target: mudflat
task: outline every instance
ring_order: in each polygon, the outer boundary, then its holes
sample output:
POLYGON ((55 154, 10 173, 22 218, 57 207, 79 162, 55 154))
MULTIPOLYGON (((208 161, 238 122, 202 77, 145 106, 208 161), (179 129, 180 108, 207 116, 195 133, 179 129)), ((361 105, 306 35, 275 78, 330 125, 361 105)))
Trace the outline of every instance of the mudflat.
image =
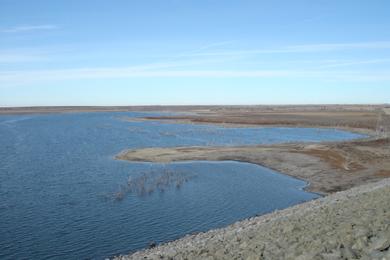
POLYGON ((307 190, 323 194, 344 190, 355 186, 385 178, 390 177, 390 120, 389 109, 384 106, 343 106, 305 106, 215 107, 199 110, 191 110, 195 114, 161 117, 145 117, 140 120, 155 120, 172 122, 220 124, 230 126, 277 126, 310 127, 333 127, 368 134, 368 138, 360 140, 341 142, 307 143, 296 143, 269 145, 230 147, 189 147, 153 148, 122 151, 116 159, 132 161, 165 162, 200 160, 220 161, 227 160, 240 161, 258 164, 288 175, 305 180, 309 182, 307 190))
POLYGON ((390 138, 362 140, 350 142, 310 144, 288 144, 230 147, 186 147, 164 148, 150 148, 125 151, 118 155, 117 159, 132 161, 163 162, 204 160, 217 161, 233 160, 258 164, 273 169, 277 171, 309 182, 307 190, 323 194, 344 190, 364 183, 376 181, 390 176, 390 138))

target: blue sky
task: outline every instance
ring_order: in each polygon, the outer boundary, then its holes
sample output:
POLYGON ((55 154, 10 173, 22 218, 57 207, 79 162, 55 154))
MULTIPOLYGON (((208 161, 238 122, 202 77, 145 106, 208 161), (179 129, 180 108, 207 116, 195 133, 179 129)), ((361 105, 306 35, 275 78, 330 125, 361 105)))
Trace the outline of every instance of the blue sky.
POLYGON ((0 106, 73 105, 232 104, 369 103, 390 103, 390 1, 384 0, 317 0, 274 1, 192 0, 138 0, 131 1, 73 0, 62 1, 42 0, 0 0, 0 106))

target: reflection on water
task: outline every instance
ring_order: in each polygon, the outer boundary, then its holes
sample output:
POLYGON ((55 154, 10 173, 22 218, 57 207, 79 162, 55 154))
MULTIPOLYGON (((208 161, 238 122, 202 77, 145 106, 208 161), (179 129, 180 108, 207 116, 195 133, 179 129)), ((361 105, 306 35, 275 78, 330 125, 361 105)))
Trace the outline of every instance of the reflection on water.
POLYGON ((356 134, 329 129, 291 128, 226 128, 204 125, 161 124, 157 122, 127 122, 116 118, 125 116, 136 117, 143 113, 77 113, 21 116, 0 116, 0 259, 64 259, 103 258, 146 247, 151 241, 161 242, 178 238, 186 234, 224 226, 243 218, 268 212, 318 197, 302 190, 306 183, 252 164, 232 162, 192 162, 167 164, 133 163, 113 160, 114 156, 124 149, 133 148, 205 145, 244 145, 298 141, 342 140, 360 137, 356 134), (123 192, 120 203, 107 198, 107 194, 112 194, 123 192))

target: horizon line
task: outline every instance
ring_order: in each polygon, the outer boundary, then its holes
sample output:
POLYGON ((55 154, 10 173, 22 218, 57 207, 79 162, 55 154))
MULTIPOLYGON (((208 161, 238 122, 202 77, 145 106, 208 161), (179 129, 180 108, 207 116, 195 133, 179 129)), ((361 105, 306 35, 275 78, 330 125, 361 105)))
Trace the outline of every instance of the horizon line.
POLYGON ((66 108, 81 107, 88 108, 92 107, 105 108, 116 108, 120 107, 123 108, 130 107, 128 108, 135 107, 180 107, 187 106, 198 107, 202 107, 209 106, 207 107, 239 106, 336 106, 357 106, 361 105, 366 106, 390 106, 390 103, 374 103, 370 102, 368 103, 282 103, 244 104, 240 103, 240 104, 183 104, 150 104, 128 105, 37 105, 15 106, 6 106, 0 105, 0 109, 9 108, 66 108))

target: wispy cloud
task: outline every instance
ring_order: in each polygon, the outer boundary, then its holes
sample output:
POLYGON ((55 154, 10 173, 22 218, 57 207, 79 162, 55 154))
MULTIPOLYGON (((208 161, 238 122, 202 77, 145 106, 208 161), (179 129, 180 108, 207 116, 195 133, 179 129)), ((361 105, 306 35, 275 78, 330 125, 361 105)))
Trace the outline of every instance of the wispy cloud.
POLYGON ((372 59, 368 60, 353 60, 337 61, 329 62, 329 63, 325 65, 319 66, 319 68, 329 68, 346 67, 359 65, 376 64, 390 63, 390 59, 372 59))
POLYGON ((18 26, 7 28, 0 29, 0 32, 3 33, 12 33, 29 32, 33 31, 50 30, 56 29, 60 28, 56 25, 49 24, 45 24, 43 25, 26 25, 18 26))
POLYGON ((176 55, 175 57, 180 57, 184 56, 184 57, 189 55, 194 54, 200 53, 207 50, 214 49, 220 47, 228 46, 229 45, 233 43, 233 41, 222 41, 218 42, 215 42, 207 44, 204 45, 194 50, 187 52, 183 54, 176 55))
POLYGON ((23 71, 14 71, 0 72, 0 82, 7 83, 20 83, 42 81, 53 81, 89 79, 116 78, 130 78, 139 77, 143 78, 162 77, 274 77, 287 76, 291 75, 292 71, 276 71, 268 70, 246 71, 214 70, 154 70, 142 69, 134 67, 119 67, 117 68, 89 68, 69 69, 47 70, 23 71))
MULTIPOLYGON (((343 43, 331 44, 297 45, 273 49, 204 52, 222 48, 232 42, 216 42, 197 49, 197 53, 190 52, 186 55, 174 55, 165 61, 130 66, 94 67, 77 67, 66 69, 12 70, 10 66, 4 71, 0 71, 0 85, 4 86, 17 85, 28 85, 38 82, 57 82, 71 80, 128 78, 161 78, 165 77, 178 78, 273 78, 314 78, 323 80, 350 81, 390 81, 389 65, 382 66, 382 71, 373 70, 363 65, 370 64, 389 63, 390 59, 386 58, 356 59, 329 59, 325 60, 313 59, 289 60, 288 54, 282 59, 264 59, 250 56, 257 53, 288 52, 304 52, 331 51, 351 49, 390 49, 390 42, 343 43)), ((0 65, 13 62, 37 61, 51 58, 48 50, 39 52, 30 50, 30 56, 26 50, 0 51, 0 65)), ((62 54, 50 59, 51 64, 59 66, 61 61, 57 60, 66 57, 62 54)), ((52 51, 57 55, 59 51, 52 51)), ((306 55, 298 55, 304 58, 306 55)))
POLYGON ((221 51, 207 52, 201 51, 193 53, 188 54, 188 56, 221 56, 244 55, 265 54, 288 53, 297 53, 320 52, 329 52, 338 51, 366 49, 378 50, 383 49, 390 49, 390 41, 378 41, 376 42, 366 42, 344 43, 326 43, 314 44, 294 45, 286 46, 278 48, 270 48, 243 50, 234 50, 234 49, 226 51, 225 50, 221 51))
POLYGON ((23 63, 36 62, 48 61, 48 56, 42 53, 18 52, 20 53, 14 52, 0 52, 0 65, 3 64, 23 63))
POLYGON ((210 78, 314 78, 326 80, 347 81, 390 81, 390 71, 369 72, 361 71, 343 71, 343 72, 319 70, 158 70, 133 67, 115 67, 111 68, 86 68, 68 69, 46 70, 24 71, 12 71, 0 72, 0 85, 4 86, 17 85, 22 85, 40 82, 56 82, 70 80, 99 79, 122 78, 162 78, 166 77, 183 78, 195 78, 199 77, 210 78))

